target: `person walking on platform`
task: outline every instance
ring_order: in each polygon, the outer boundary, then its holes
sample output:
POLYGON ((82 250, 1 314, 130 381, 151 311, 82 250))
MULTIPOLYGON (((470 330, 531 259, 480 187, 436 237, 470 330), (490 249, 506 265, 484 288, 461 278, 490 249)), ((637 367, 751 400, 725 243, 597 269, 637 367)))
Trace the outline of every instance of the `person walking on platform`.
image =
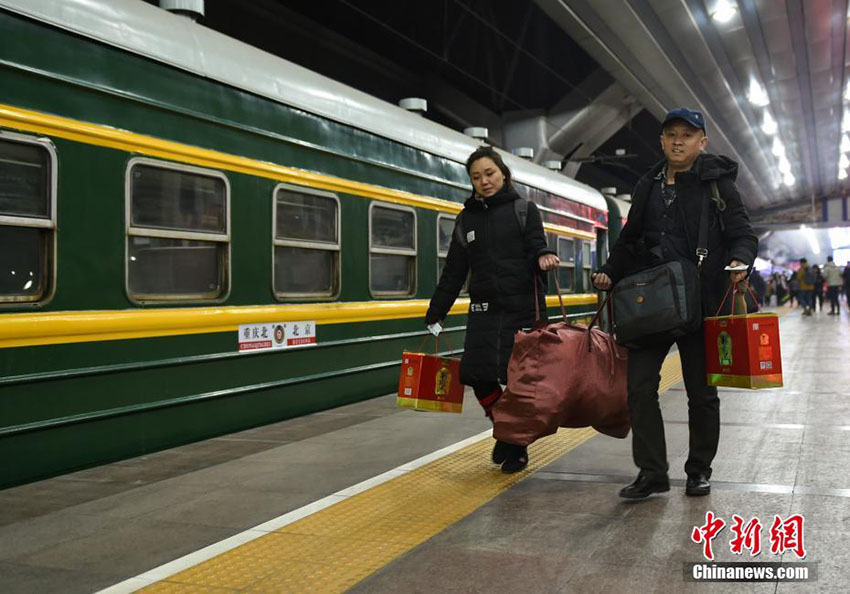
MULTIPOLYGON (((469 274, 470 305, 460 375, 462 384, 471 386, 487 417, 492 418, 492 408, 502 394, 502 385, 507 384, 507 369, 516 330, 533 326, 535 319, 535 283, 537 283, 540 312, 545 312, 545 277, 538 274, 556 267, 560 262, 554 251, 548 247, 540 214, 535 204, 520 197, 512 185, 510 171, 499 154, 492 147, 481 147, 469 156, 466 167, 474 189, 457 218, 445 265, 426 315, 426 325, 436 335, 469 274)), ((517 472, 528 464, 526 447, 496 441, 491 458, 505 473, 517 472)))
MULTIPOLYGON (((593 284, 600 290, 608 290, 630 272, 664 260, 689 261, 697 265, 696 246, 703 201, 712 200, 714 183, 725 209, 719 203, 711 204, 708 237, 709 252, 700 269, 700 291, 703 315, 715 315, 730 282, 737 283, 746 278, 756 257, 758 241, 736 186, 737 164, 727 157, 704 153, 707 140, 703 114, 697 111, 681 108, 669 112, 662 123, 661 144, 665 159, 657 164, 638 181, 632 195, 632 204, 628 220, 611 252, 608 262, 592 275, 593 284), (726 265, 737 267, 747 265, 747 270, 725 272, 726 265)), ((668 464, 663 422, 659 404, 660 369, 673 343, 672 337, 668 342, 651 347, 629 350, 628 371, 628 404, 633 436, 633 459, 640 472, 634 482, 620 490, 620 497, 637 500, 669 489, 668 464)), ((710 493, 711 464, 718 448, 720 422, 717 388, 706 385, 704 333, 701 325, 699 330, 674 340, 679 351, 688 401, 690 444, 685 470, 687 474, 686 494, 694 497, 710 493)))
POLYGON ((806 258, 799 259, 800 267, 795 275, 798 287, 797 296, 798 302, 803 308, 802 316, 811 316, 813 306, 812 302, 814 289, 814 285, 816 281, 816 277, 814 272, 809 266, 806 258))
POLYGON ((777 298, 776 303, 777 306, 783 305, 788 295, 787 281, 783 273, 775 272, 774 277, 777 298))
POLYGON ((850 261, 845 266, 843 273, 843 282, 845 295, 845 299, 849 309, 850 309, 850 261))
POLYGON ((792 272, 786 282, 788 283, 789 289, 789 307, 792 308, 801 306, 800 297, 800 286, 796 272, 792 272))
POLYGON ((829 315, 840 315, 839 293, 843 284, 842 273, 835 264, 832 256, 827 256, 827 262, 823 268, 823 274, 827 287, 827 294, 830 304, 830 310, 829 315))
POLYGON ((819 266, 813 264, 812 269, 815 276, 815 280, 813 287, 812 310, 816 310, 823 311, 824 292, 824 278, 821 270, 819 266))

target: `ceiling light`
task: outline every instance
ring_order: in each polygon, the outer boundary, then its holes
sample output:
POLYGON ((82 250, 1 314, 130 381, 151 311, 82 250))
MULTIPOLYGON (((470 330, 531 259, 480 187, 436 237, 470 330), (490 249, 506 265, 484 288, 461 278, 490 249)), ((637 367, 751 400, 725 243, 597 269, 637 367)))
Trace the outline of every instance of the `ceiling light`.
POLYGON ((786 173, 783 178, 783 182, 786 186, 790 187, 794 185, 796 180, 794 176, 790 173, 786 173))
POLYGON ((847 171, 844 169, 839 169, 838 176, 838 180, 843 180, 847 178, 848 176, 847 171))
POLYGON ((770 114, 769 110, 764 110, 764 116, 762 126, 763 132, 768 135, 774 135, 778 131, 778 127, 777 123, 770 114))
POLYGON ((809 242, 811 250, 815 255, 820 254, 820 247, 815 230, 807 227, 803 229, 804 236, 805 235, 809 242))
POLYGON ((748 94, 748 98, 751 103, 757 106, 762 107, 769 105, 769 99, 766 92, 758 82, 753 78, 750 83, 748 94))
POLYGON ((828 229, 828 237, 829 235, 831 249, 838 249, 848 247, 850 247, 850 229, 843 227, 833 227, 828 229))
POLYGON ((849 167, 850 167, 850 159, 848 159, 847 155, 842 153, 839 160, 838 164, 840 169, 845 170, 849 167))
POLYGON ((724 24, 731 20, 737 11, 735 6, 724 0, 720 0, 715 6, 714 10, 711 13, 712 18, 718 22, 724 24))
POLYGON ((850 81, 848 81, 847 86, 846 84, 844 95, 844 99, 850 101, 850 81))
POLYGON ((773 155, 777 157, 781 157, 785 155, 785 148, 777 136, 773 141, 772 150, 773 155))
POLYGON ((790 173, 791 167, 789 162, 786 157, 782 156, 779 160, 778 167, 779 171, 784 174, 790 173))
POLYGON ((847 134, 843 134, 840 144, 840 152, 845 153, 850 152, 850 138, 848 138, 847 134))
POLYGON ((842 132, 850 132, 850 110, 845 110, 843 115, 842 124, 842 132))

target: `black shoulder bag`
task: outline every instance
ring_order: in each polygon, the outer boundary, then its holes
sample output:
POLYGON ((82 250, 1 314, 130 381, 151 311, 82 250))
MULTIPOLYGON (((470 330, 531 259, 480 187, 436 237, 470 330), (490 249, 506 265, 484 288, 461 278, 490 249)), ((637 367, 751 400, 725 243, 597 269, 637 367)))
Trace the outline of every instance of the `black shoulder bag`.
POLYGON ((699 273, 702 263, 708 254, 707 244, 708 226, 708 200, 703 198, 696 254, 698 263, 694 265, 691 261, 669 261, 639 271, 623 278, 613 288, 614 325, 613 330, 616 342, 629 348, 644 348, 666 343, 698 330, 703 322, 699 273))

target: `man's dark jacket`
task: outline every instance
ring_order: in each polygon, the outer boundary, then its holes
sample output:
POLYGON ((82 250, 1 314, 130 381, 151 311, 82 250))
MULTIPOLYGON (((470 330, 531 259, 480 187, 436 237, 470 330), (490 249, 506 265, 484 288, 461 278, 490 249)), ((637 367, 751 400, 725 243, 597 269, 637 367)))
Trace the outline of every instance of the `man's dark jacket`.
MULTIPOLYGON (((445 319, 470 271, 469 291, 471 303, 461 368, 461 382, 468 385, 499 381, 506 383, 507 369, 516 330, 534 325, 534 278, 538 268, 537 259, 540 255, 555 252, 547 246, 540 213, 534 203, 529 202, 525 229, 521 229, 513 202, 522 198, 511 188, 505 187, 499 193, 482 201, 472 196, 465 202, 463 211, 457 219, 467 240, 466 248, 457 240, 457 233, 453 233, 446 264, 426 315, 426 323, 430 324, 445 319)), ((545 291, 542 282, 539 287, 540 312, 545 316, 545 291)))
MULTIPOLYGON (((714 316, 729 285, 729 272, 723 270, 733 259, 752 265, 757 254, 758 240, 752 229, 747 212, 736 187, 737 164, 727 157, 703 153, 699 156, 690 171, 675 173, 676 199, 672 206, 679 209, 679 220, 684 221, 691 262, 697 263, 696 252, 702 204, 702 200, 709 200, 708 253, 700 272, 703 315, 714 316), (721 213, 711 198, 711 181, 716 181, 720 196, 727 206, 721 213)), ((663 170, 665 162, 661 161, 637 182, 632 195, 632 202, 627 222, 610 254, 608 262, 599 270, 609 275, 614 283, 631 273, 653 263, 653 258, 644 245, 644 215, 656 176, 663 170)), ((728 300, 721 313, 729 313, 731 304, 728 300)))

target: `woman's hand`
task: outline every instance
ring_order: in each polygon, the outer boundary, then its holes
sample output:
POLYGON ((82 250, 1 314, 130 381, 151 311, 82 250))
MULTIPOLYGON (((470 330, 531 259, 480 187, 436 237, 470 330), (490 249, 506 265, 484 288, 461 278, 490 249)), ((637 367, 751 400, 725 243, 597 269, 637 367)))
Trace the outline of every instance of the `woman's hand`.
POLYGON ((547 271, 557 267, 560 262, 559 258, 553 254, 543 254, 538 259, 538 263, 540 270, 547 271))
POLYGON ((612 285, 612 281, 610 277, 606 274, 601 272, 596 272, 591 275, 591 280, 595 288, 601 290, 606 291, 610 289, 612 285))

